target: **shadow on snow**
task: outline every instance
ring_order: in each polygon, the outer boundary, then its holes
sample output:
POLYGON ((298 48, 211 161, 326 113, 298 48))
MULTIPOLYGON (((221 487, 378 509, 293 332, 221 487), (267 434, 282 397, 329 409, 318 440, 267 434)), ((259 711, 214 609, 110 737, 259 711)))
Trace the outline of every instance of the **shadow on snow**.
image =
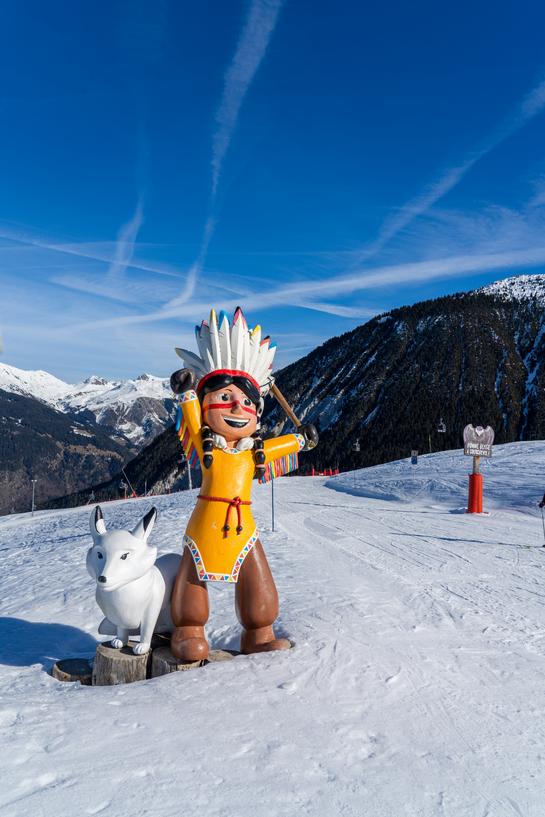
POLYGON ((38 663, 43 664, 45 669, 49 669, 55 661, 65 658, 89 656, 94 654, 97 644, 96 640, 89 634, 75 627, 56 623, 34 622, 8 617, 0 617, 0 664, 16 666, 28 666, 38 663))

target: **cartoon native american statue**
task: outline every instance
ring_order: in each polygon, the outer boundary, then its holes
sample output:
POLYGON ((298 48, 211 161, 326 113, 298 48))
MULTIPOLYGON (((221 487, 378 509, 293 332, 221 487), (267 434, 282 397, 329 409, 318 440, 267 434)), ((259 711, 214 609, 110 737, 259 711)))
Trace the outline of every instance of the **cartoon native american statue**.
POLYGON ((179 369, 171 377, 172 390, 179 396, 179 435, 188 461, 199 458, 202 470, 202 486, 184 537, 184 551, 171 599, 171 613, 175 627, 171 643, 172 654, 180 660, 188 662, 206 658, 209 650, 204 628, 209 616, 207 582, 235 583, 235 601, 237 616, 242 626, 241 651, 247 653, 286 649, 291 645, 287 639, 274 637, 273 625, 279 611, 277 590, 251 513, 251 487, 254 476, 262 481, 296 468, 298 451, 313 448, 317 442, 316 430, 313 425, 299 426, 298 433, 262 440, 258 430, 265 396, 273 385, 271 370, 276 348, 268 336, 262 339, 259 325, 250 331, 241 310, 237 307, 231 326, 225 313, 211 312, 209 321, 195 328, 199 355, 183 349, 175 350, 190 368, 179 369))

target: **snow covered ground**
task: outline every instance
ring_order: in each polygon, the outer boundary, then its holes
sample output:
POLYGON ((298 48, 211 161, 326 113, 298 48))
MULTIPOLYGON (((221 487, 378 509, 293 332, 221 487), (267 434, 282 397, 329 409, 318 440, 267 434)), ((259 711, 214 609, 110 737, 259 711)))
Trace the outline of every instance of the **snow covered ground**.
MULTIPOLYGON (((89 508, 0 518, 1 587, 0 655, 1 817, 70 815, 252 817, 311 815, 358 817, 540 817, 545 813, 545 606, 543 534, 536 504, 545 489, 545 442, 498 446, 485 471, 485 504, 491 516, 464 515, 469 460, 457 451, 420 458, 418 466, 402 461, 332 478, 284 478, 275 483, 277 531, 270 532, 270 486, 255 487, 255 510, 281 596, 280 633, 289 634, 297 646, 287 653, 262 654, 122 687, 86 687, 56 682, 46 672, 55 658, 93 654, 100 613, 85 569, 89 508)), ((153 500, 161 512, 151 539, 162 551, 179 550, 185 523, 195 498, 190 492, 153 500)), ((212 586, 209 637, 214 647, 237 647, 238 629, 233 610, 233 588, 212 586)), ((104 506, 108 526, 133 526, 151 501, 136 500, 104 506)))

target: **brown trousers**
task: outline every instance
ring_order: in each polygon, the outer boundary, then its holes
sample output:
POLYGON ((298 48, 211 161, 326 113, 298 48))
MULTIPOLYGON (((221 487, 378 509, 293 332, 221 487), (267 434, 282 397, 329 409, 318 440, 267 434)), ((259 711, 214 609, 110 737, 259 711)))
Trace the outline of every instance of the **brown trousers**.
MULTIPOLYGON (((245 631, 242 640, 242 649, 252 650, 255 646, 273 641, 275 637, 272 626, 279 613, 278 592, 269 565, 260 540, 259 539, 243 562, 235 588, 235 604, 237 617, 245 631)), ((175 628, 185 628, 179 635, 183 637, 204 638, 204 628, 209 616, 209 601, 206 583, 200 581, 190 551, 185 547, 171 599, 171 613, 175 628)), ((176 655, 175 645, 176 634, 173 640, 173 651, 176 655)))

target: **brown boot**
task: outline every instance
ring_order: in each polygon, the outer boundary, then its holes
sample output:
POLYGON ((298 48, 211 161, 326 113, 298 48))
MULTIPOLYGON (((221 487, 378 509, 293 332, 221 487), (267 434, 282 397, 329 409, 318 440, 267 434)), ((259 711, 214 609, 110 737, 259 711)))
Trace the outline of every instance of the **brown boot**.
POLYGON ((188 663, 206 659, 209 653, 209 646, 205 637, 204 626, 180 626, 175 629, 172 635, 171 642, 171 649, 172 655, 182 662, 188 663))
POLYGON ((279 607, 277 590, 261 543, 259 539, 252 550, 245 559, 241 568, 235 591, 235 599, 237 616, 244 629, 241 638, 241 652, 245 654, 260 652, 289 649, 291 645, 288 639, 276 639, 272 625, 278 615, 279 607))
POLYGON ((207 659, 209 652, 209 647, 206 640, 204 628, 209 616, 209 602, 206 584, 199 580, 191 554, 186 547, 183 554, 182 559, 171 597, 171 614, 175 628, 171 640, 171 651, 174 657, 183 662, 190 662, 207 659))
POLYGON ((263 628, 244 630, 241 637, 241 653, 248 654, 259 652, 264 652, 291 649, 291 642, 285 638, 275 638, 274 632, 272 626, 263 627, 263 628))

